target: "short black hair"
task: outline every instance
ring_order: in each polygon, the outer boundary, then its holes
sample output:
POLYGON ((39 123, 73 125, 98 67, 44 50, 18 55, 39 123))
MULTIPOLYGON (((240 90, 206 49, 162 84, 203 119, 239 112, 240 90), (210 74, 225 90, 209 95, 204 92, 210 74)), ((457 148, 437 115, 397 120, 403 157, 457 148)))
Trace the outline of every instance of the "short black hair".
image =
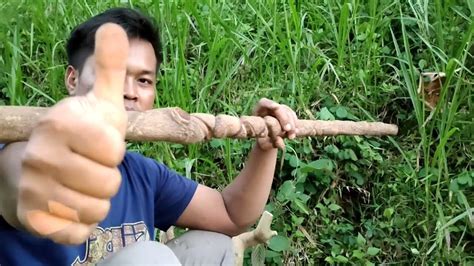
POLYGON ((137 10, 128 8, 113 8, 91 18, 85 22, 77 26, 71 33, 66 45, 68 64, 81 71, 87 58, 94 53, 95 39, 95 34, 98 28, 102 25, 109 22, 119 24, 126 32, 129 39, 139 39, 150 42, 154 50, 157 62, 157 70, 159 65, 162 61, 162 50, 159 32, 154 20, 146 16, 137 10))

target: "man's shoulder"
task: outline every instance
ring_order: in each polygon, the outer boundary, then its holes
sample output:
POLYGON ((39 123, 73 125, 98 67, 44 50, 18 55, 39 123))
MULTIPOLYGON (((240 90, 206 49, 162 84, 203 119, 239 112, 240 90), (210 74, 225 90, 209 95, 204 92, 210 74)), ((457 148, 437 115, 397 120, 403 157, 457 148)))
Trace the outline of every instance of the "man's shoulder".
POLYGON ((122 163, 147 164, 154 164, 161 165, 163 164, 159 162, 152 158, 145 156, 138 152, 134 151, 129 151, 127 150, 126 152, 123 160, 122 163))
POLYGON ((127 151, 122 162, 120 166, 133 172, 141 172, 145 174, 158 173, 169 170, 169 168, 162 163, 152 158, 143 155, 137 152, 133 151, 127 151))
POLYGON ((124 157, 124 161, 129 160, 138 160, 149 159, 149 158, 135 151, 131 151, 127 150, 124 157))

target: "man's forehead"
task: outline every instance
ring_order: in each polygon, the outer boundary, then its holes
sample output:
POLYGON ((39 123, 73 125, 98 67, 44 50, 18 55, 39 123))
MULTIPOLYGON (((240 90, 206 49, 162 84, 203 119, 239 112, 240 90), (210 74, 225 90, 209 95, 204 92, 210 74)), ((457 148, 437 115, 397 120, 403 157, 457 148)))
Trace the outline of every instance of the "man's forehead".
MULTIPOLYGON (((137 39, 131 39, 130 42, 130 46, 128 58, 127 63, 127 70, 128 72, 144 74, 152 75, 156 75, 157 67, 158 66, 154 50, 152 46, 149 42, 137 39)), ((93 53, 87 58, 84 65, 93 70, 95 61, 94 60, 95 57, 93 53)))
POLYGON ((127 67, 130 71, 133 70, 143 72, 149 72, 155 74, 156 72, 157 62, 155 52, 153 46, 149 42, 139 39, 131 39, 130 42, 130 47, 128 59, 127 63, 127 67))

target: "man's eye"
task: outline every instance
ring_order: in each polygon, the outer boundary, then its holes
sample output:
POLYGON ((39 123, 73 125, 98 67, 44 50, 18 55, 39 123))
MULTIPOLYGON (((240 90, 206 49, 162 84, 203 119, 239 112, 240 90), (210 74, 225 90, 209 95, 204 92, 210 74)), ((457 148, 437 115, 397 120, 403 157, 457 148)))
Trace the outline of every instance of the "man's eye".
POLYGON ((152 84, 152 81, 149 79, 144 78, 140 78, 138 81, 141 83, 148 84, 152 84))

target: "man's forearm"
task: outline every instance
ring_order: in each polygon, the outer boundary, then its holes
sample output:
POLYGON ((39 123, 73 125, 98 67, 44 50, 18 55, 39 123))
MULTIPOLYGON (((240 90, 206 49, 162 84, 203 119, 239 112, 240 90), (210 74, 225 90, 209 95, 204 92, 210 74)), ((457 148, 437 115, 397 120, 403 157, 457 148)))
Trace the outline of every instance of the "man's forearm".
POLYGON ((17 197, 18 187, 21 171, 21 159, 26 146, 26 142, 20 142, 9 144, 0 151, 0 215, 12 226, 20 230, 22 227, 17 217, 17 197))
POLYGON ((262 213, 269 196, 274 175, 278 149, 263 150, 256 144, 249 156, 245 166, 234 181, 221 192, 229 215, 233 222, 240 227, 247 227, 253 224, 262 213))

